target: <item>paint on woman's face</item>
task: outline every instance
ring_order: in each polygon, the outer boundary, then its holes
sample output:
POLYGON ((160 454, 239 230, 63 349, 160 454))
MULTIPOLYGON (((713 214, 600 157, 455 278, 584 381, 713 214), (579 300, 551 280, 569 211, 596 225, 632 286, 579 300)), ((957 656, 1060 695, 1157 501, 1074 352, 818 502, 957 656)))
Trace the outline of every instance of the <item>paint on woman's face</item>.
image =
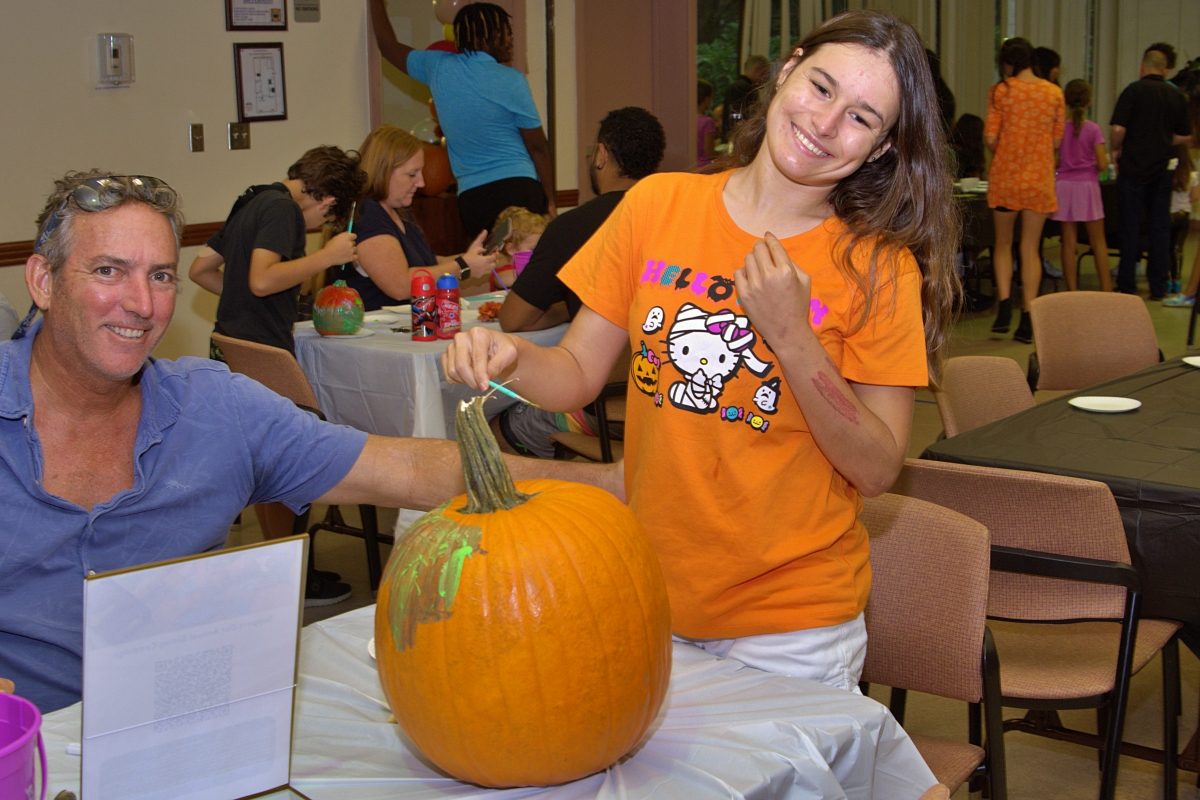
POLYGON ((457 524, 443 515, 447 502, 417 520, 396 544, 382 579, 389 588, 388 621, 397 648, 401 652, 413 646, 418 625, 443 621, 451 616, 466 559, 476 554, 487 554, 479 548, 483 532, 479 527, 457 524))

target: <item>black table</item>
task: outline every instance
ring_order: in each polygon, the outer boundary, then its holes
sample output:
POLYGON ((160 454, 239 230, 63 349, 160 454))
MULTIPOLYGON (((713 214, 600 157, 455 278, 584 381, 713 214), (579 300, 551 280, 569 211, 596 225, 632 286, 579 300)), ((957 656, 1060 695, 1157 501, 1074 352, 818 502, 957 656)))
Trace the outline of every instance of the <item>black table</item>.
POLYGON ((1133 564, 1143 579, 1144 617, 1172 619, 1185 623, 1185 638, 1190 645, 1200 641, 1200 370, 1173 359, 1134 374, 1059 398, 999 421, 938 442, 926 449, 921 457, 943 461, 1064 475, 1100 481, 1110 486, 1121 513, 1133 564), (1083 395, 1128 396, 1142 401, 1140 409, 1120 414, 1091 413, 1068 406, 1068 398, 1083 395))

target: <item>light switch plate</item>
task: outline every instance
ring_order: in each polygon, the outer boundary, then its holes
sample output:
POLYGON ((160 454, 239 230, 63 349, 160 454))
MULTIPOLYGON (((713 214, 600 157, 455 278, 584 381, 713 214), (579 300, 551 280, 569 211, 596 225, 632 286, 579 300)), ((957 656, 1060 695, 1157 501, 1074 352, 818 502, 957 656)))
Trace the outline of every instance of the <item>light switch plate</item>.
POLYGON ((293 20, 296 22, 320 22, 320 0, 294 0, 293 7, 293 20))
POLYGON ((189 133, 190 137, 189 142, 191 152, 204 152, 204 135, 203 124, 189 124, 189 133))
POLYGON ((250 149, 251 145, 250 140, 250 127, 249 123, 228 123, 228 150, 235 150, 250 149))

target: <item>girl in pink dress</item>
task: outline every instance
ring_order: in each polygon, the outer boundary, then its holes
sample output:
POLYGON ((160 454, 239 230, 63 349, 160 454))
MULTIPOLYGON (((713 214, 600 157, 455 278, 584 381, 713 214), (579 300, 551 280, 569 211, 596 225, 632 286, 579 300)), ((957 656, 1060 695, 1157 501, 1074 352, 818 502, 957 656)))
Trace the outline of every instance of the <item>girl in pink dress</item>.
POLYGON ((1092 103, 1092 88, 1085 80, 1077 79, 1069 82, 1064 91, 1064 98, 1069 112, 1060 149, 1060 163, 1056 174, 1057 210, 1049 216, 1062 224, 1062 265, 1068 288, 1073 291, 1078 289, 1076 254, 1078 238, 1077 223, 1083 222, 1087 230, 1102 291, 1112 291, 1112 280, 1104 231, 1104 214, 1098 178, 1098 173, 1107 170, 1109 162, 1101 129, 1096 123, 1085 119, 1086 108, 1092 103))

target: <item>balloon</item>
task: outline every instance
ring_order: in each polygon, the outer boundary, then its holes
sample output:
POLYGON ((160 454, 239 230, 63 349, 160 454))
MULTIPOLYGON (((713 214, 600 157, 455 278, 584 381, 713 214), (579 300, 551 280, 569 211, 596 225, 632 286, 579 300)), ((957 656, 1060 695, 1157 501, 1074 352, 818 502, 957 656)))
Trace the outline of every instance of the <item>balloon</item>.
POLYGON ((429 45, 425 50, 436 51, 443 51, 453 53, 457 53, 458 51, 455 41, 439 40, 429 45))
POLYGON ((436 144, 440 141, 436 133, 437 123, 435 120, 427 118, 415 126, 410 132, 415 137, 419 140, 426 143, 436 144))
POLYGON ((451 42, 455 42, 454 24, 448 23, 443 25, 443 33, 444 39, 451 42))
POLYGON ((454 180, 446 148, 438 146, 427 145, 423 148, 425 153, 425 165, 423 169, 423 174, 425 185, 419 190, 422 195, 429 196, 435 196, 447 190, 450 185, 454 180))
POLYGON ((471 0, 433 0, 435 15, 440 22, 447 25, 452 24, 459 9, 471 2, 471 0))

